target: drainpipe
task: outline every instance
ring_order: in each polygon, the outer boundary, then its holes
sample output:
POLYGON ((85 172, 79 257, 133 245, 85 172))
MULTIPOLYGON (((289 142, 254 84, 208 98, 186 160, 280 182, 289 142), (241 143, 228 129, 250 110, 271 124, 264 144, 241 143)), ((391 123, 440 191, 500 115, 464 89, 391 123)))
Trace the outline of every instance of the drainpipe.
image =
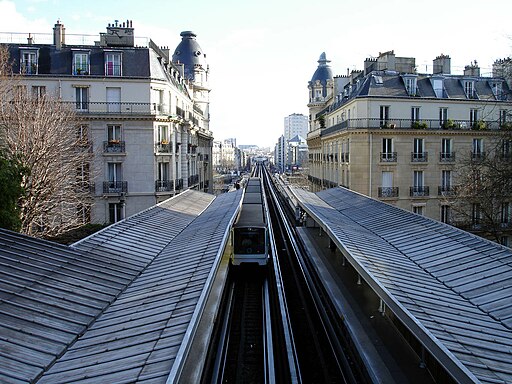
POLYGON ((369 187, 368 196, 371 197, 372 197, 372 165, 373 145, 373 133, 370 132, 369 139, 369 187))

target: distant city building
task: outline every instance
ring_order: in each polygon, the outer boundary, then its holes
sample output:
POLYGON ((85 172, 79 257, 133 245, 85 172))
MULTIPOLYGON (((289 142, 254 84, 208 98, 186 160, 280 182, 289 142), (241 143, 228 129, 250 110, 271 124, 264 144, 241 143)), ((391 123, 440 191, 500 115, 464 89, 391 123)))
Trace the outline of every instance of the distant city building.
POLYGON ((53 32, 53 43, 40 44, 30 34, 25 44, 9 42, 8 47, 14 71, 22 75, 22 83, 34 97, 44 94, 59 95, 63 102, 73 107, 80 118, 79 135, 93 145, 94 159, 91 165, 80 170, 78 177, 90 180, 95 200, 86 215, 86 221, 101 223, 115 222, 141 211, 188 188, 211 192, 213 175, 211 161, 213 136, 209 128, 209 106, 208 67, 203 53, 192 32, 182 32, 182 40, 171 58, 169 49, 159 47, 151 40, 135 44, 134 29, 131 21, 109 24, 105 33, 101 33, 97 42, 89 44, 69 44, 66 40, 64 25, 58 21, 53 32))
POLYGON ((306 139, 298 135, 287 141, 287 169, 292 170, 297 170, 302 167, 308 160, 308 148, 306 139))
POLYGON ((284 118, 284 136, 286 140, 290 140, 298 135, 306 138, 308 131, 308 117, 304 115, 295 113, 284 118))
POLYGON ((276 167, 279 172, 284 173, 286 170, 286 162, 287 156, 286 152, 287 148, 287 144, 284 135, 281 135, 279 138, 274 150, 274 163, 276 167))
POLYGON ((216 171, 221 173, 235 171, 240 171, 245 165, 245 157, 243 151, 236 147, 236 138, 230 138, 223 141, 214 141, 212 154, 213 158, 213 166, 216 171))
MULTIPOLYGON (((340 185, 411 211, 445 222, 453 223, 451 207, 448 197, 454 194, 457 182, 457 164, 465 155, 477 159, 485 154, 491 140, 500 129, 508 129, 512 120, 512 95, 505 75, 510 75, 510 58, 495 62, 493 77, 482 77, 477 62, 467 65, 462 75, 451 74, 451 58, 443 54, 433 60, 433 74, 417 74, 415 58, 397 57, 392 50, 365 60, 364 70, 354 71, 346 76, 333 76, 324 52, 320 57, 318 67, 308 85, 309 92, 310 130, 307 136, 309 151, 309 178, 316 190, 340 185)), ((504 229, 511 227, 509 205, 504 205, 502 215, 508 221, 502 224, 504 229)), ((510 159, 512 145, 503 146, 503 159, 510 159)), ((475 209, 474 228, 478 228, 478 210, 475 209)))

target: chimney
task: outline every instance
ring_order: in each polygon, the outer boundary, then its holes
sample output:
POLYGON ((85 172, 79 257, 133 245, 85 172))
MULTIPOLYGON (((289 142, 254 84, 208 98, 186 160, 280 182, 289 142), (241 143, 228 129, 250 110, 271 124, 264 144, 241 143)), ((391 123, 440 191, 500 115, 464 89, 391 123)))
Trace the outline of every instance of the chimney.
POLYGON ((53 44, 55 45, 57 50, 60 50, 65 43, 65 30, 64 25, 60 23, 60 20, 57 20, 57 22, 54 27, 53 32, 53 44))
POLYGON ((480 77, 480 68, 478 65, 477 61, 476 60, 469 65, 465 66, 464 72, 464 76, 467 76, 480 77))
POLYGON ((33 38, 29 32, 29 35, 27 39, 27 43, 28 45, 32 45, 33 43, 33 38))
POLYGON ((450 56, 442 54, 440 56, 436 57, 433 61, 433 74, 450 74, 451 72, 451 60, 450 56))

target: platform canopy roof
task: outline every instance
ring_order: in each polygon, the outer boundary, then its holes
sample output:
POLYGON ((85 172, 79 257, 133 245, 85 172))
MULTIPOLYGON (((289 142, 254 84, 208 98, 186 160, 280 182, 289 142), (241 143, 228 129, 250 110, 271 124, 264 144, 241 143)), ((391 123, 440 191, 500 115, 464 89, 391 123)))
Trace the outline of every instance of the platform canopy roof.
POLYGON ((338 186, 315 194, 299 189, 292 189, 301 207, 326 231, 353 266, 395 314, 452 375, 460 382, 512 383, 512 250, 446 224, 401 209, 338 186))
POLYGON ((176 368, 197 323, 212 278, 240 203, 241 191, 215 196, 195 191, 187 191, 160 204, 113 225, 71 246, 66 246, 25 236, 0 229, 0 377, 10 383, 55 383, 142 382, 165 383, 176 368))

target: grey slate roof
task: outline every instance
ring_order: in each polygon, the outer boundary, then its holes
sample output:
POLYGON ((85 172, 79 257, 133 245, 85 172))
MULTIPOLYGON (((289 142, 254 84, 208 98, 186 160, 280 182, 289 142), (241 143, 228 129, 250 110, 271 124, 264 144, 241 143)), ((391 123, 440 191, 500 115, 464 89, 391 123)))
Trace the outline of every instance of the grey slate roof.
POLYGON ((69 247, 39 240, 6 231, 0 231, 0 363, 0 375, 8 382, 72 382, 78 380, 85 382, 166 382, 176 358, 187 342, 184 338, 200 308, 210 273, 218 261, 218 254, 240 202, 241 191, 216 197, 199 192, 187 191, 159 205, 131 217, 69 247))
POLYGON ((293 190, 301 205, 315 218, 337 243, 358 271, 387 304, 441 362, 462 382, 512 383, 512 250, 444 224, 400 209, 342 188, 334 188, 315 194, 297 189, 293 190))

